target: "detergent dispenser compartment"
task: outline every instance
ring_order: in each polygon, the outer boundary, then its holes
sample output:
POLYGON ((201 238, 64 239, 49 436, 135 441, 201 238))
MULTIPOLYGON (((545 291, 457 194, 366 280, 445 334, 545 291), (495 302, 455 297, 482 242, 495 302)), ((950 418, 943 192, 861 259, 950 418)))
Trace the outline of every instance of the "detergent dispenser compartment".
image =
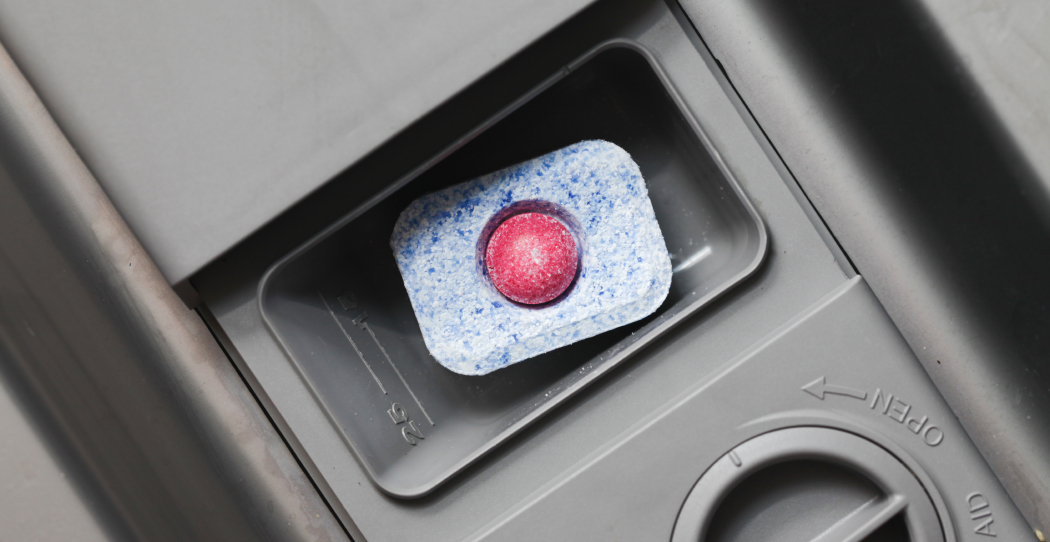
POLYGON ((630 41, 606 42, 555 75, 466 136, 459 147, 418 175, 400 180, 390 195, 352 212, 275 264, 262 281, 259 299, 263 317, 323 409, 379 488, 396 497, 417 497, 428 492, 754 272, 764 257, 767 240, 762 221, 652 58, 644 49, 630 41), (398 215, 416 197, 584 140, 608 140, 629 152, 641 170, 672 260, 673 279, 667 299, 651 317, 483 376, 462 376, 443 368, 428 354, 388 241, 398 215))

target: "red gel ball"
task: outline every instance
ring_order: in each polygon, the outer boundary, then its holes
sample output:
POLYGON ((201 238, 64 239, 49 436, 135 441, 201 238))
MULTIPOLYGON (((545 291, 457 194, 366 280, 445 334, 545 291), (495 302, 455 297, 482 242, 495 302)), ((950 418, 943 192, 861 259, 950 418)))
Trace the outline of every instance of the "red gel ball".
POLYGON ((540 213, 531 212, 513 216, 500 224, 489 238, 485 256, 486 265, 489 276, 496 288, 509 299, 524 304, 541 304, 557 298, 571 285, 577 269, 578 257, 575 240, 563 224, 551 217, 540 213))

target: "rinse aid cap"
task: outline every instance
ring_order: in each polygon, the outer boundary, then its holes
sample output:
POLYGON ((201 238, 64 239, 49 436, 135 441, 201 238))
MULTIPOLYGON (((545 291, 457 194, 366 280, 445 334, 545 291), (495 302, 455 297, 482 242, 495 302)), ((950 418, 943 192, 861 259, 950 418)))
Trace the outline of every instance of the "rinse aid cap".
MULTIPOLYGON (((481 375, 650 316, 666 298, 672 279, 671 262, 640 170, 625 150, 606 141, 583 141, 548 154, 418 198, 403 211, 389 240, 426 346, 438 363, 459 374, 481 375), (487 268, 486 251, 494 232, 512 217, 537 213, 557 220, 575 240, 577 269, 561 276, 570 278, 564 288, 544 303, 534 304, 512 301, 514 289, 494 266, 495 278, 487 268)), ((559 288, 536 287, 548 296, 559 288)), ((559 265, 568 265, 572 259, 565 257, 559 265)))
POLYGON ((578 257, 576 242, 567 228, 553 217, 534 211, 513 216, 502 222, 489 239, 486 247, 485 264, 490 278, 498 291, 515 302, 532 305, 547 303, 555 299, 570 287, 577 271, 578 257))

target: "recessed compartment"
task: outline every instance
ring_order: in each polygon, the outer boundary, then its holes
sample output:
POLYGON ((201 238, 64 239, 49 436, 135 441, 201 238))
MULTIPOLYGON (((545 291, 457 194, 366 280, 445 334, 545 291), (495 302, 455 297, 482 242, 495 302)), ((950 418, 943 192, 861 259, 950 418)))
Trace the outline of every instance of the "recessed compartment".
POLYGON ((754 272, 764 257, 767 241, 763 223, 649 54, 631 41, 604 43, 464 137, 463 143, 426 171, 396 184, 401 187, 373 205, 357 209, 272 266, 260 285, 260 307, 265 321, 366 471, 383 491, 398 497, 416 497, 428 492, 754 272), (589 139, 604 139, 626 149, 641 168, 672 260, 674 276, 669 295, 654 315, 634 324, 565 347, 484 376, 462 376, 443 368, 428 354, 388 243, 395 221, 407 204, 421 195, 589 139))

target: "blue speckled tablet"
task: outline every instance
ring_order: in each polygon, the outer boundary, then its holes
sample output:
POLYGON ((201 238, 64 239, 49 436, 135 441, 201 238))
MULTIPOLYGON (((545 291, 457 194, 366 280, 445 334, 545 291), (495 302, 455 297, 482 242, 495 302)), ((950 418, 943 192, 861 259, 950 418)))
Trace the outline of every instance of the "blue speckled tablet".
POLYGON ((672 273, 670 259, 639 169, 625 150, 605 141, 584 141, 540 157, 419 198, 405 209, 396 224, 390 242, 426 344, 437 361, 456 373, 478 376, 638 320, 654 312, 668 294, 672 273), (484 247, 493 229, 509 216, 526 211, 543 212, 560 220, 576 238, 580 256, 578 276, 564 296, 540 307, 519 305, 502 296, 490 283, 484 267, 484 247))

